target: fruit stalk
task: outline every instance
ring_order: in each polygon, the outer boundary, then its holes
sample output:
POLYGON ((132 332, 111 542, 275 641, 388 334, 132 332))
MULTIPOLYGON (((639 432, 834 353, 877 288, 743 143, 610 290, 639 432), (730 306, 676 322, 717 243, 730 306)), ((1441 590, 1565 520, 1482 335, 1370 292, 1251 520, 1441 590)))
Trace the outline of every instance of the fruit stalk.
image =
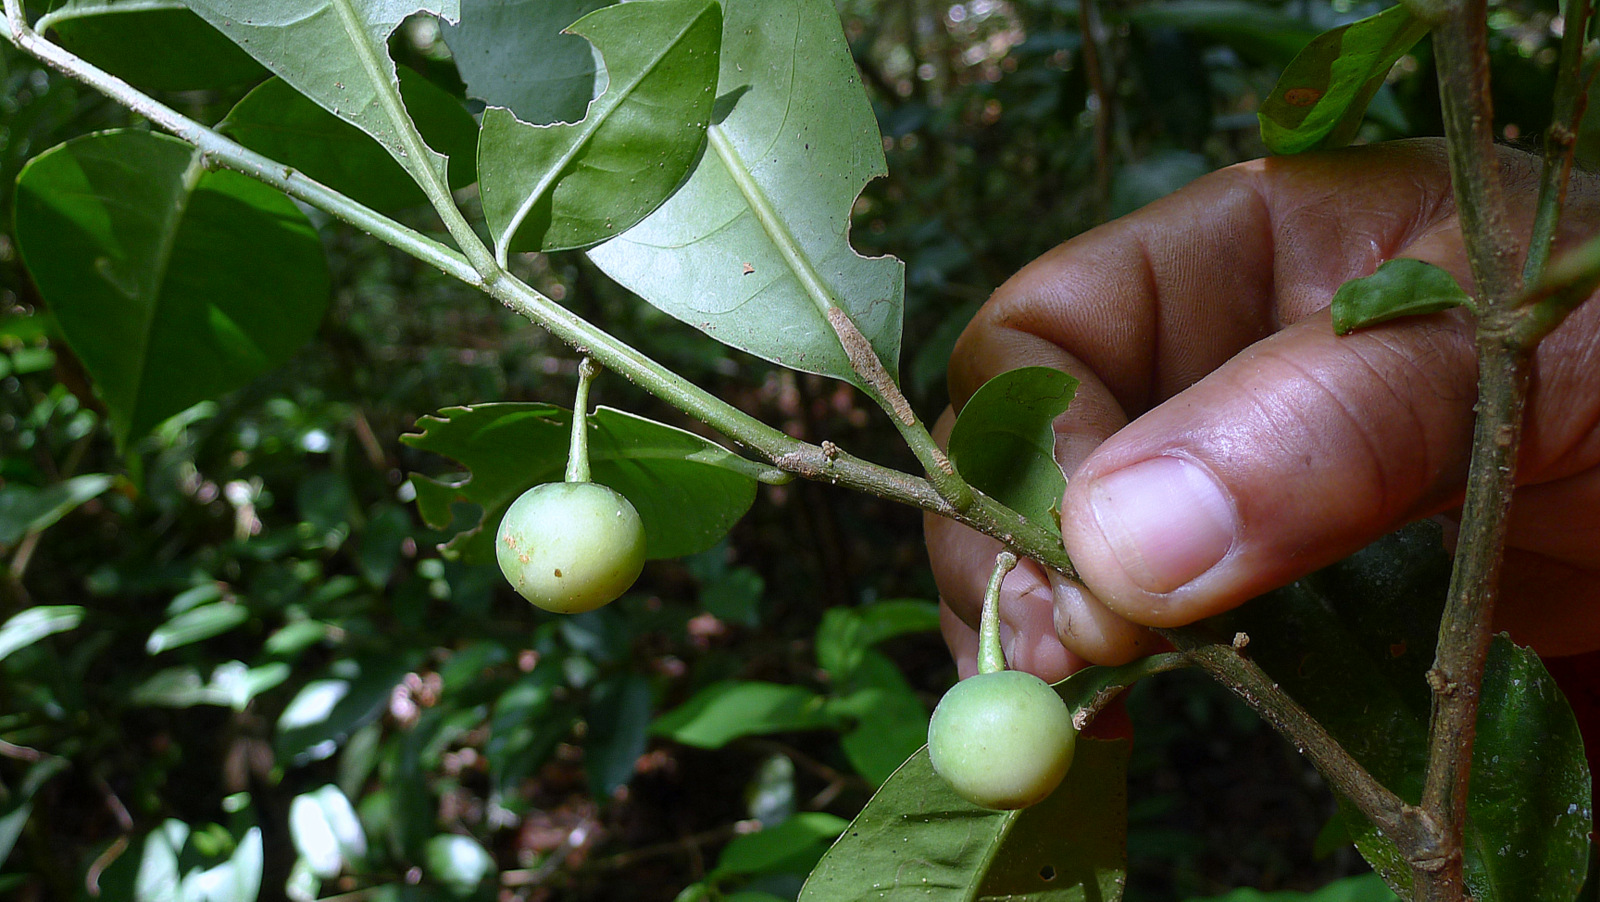
POLYGON ((569 456, 564 480, 569 483, 586 483, 591 481, 588 447, 587 416, 591 383, 600 370, 599 365, 586 355, 580 362, 578 369, 578 382, 573 405, 569 456))
POLYGON ((1007 667, 999 634, 998 603, 1000 588, 1005 576, 1018 565, 1018 557, 1009 551, 1002 551, 998 555, 986 590, 982 608, 979 631, 978 668, 981 674, 998 673, 1007 667))

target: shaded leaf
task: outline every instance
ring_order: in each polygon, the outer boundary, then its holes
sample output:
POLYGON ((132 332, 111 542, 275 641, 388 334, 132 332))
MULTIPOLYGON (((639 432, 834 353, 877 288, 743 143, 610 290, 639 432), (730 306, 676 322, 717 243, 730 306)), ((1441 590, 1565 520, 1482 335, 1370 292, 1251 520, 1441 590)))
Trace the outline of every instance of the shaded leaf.
POLYGON ((0 625, 0 662, 16 651, 31 645, 47 636, 75 629, 82 621, 86 612, 83 607, 74 605, 44 605, 26 609, 12 616, 0 625))
POLYGON ((882 601, 858 608, 831 608, 826 612, 814 638, 818 665, 836 681, 846 680, 860 663, 866 650, 880 642, 908 633, 935 631, 939 628, 938 607, 935 603, 908 599, 882 601))
POLYGON ((802 812, 776 825, 734 838, 721 853, 710 879, 729 876, 777 873, 807 873, 825 852, 828 844, 849 826, 849 822, 840 817, 822 812, 802 812))
POLYGON ((76 138, 33 159, 19 176, 15 213, 18 248, 61 331, 89 372, 110 413, 116 440, 123 447, 168 417, 241 386, 283 362, 316 331, 328 297, 329 277, 320 240, 304 214, 282 194, 234 172, 205 170, 199 151, 178 140, 143 131, 113 131, 76 138))
POLYGON ((1054 456, 1053 420, 1067 409, 1077 388, 1077 380, 1061 371, 1044 367, 1025 367, 1000 374, 987 382, 963 405, 949 438, 949 456, 956 469, 970 484, 1059 535, 1059 505, 1067 482, 1054 456))
POLYGON ((645 752, 653 710, 653 696, 649 681, 639 673, 629 673, 603 685, 590 703, 587 718, 589 730, 585 744, 585 765, 592 794, 596 799, 605 799, 631 779, 638 759, 645 752))
POLYGON ((295 89, 335 115, 372 136, 415 178, 447 183, 446 160, 437 148, 415 147, 410 139, 414 132, 401 99, 397 71, 387 47, 389 35, 411 14, 430 13, 451 21, 459 19, 459 0, 185 0, 187 5, 295 89))
MULTIPOLYGON (((776 471, 751 462, 691 433, 602 406, 588 417, 592 478, 626 496, 643 518, 650 558, 669 558, 702 551, 714 545, 753 504, 756 482, 776 471)), ((563 479, 570 440, 570 412, 552 405, 507 403, 448 409, 419 421, 422 433, 401 437, 407 445, 453 458, 472 469, 470 480, 448 483, 414 475, 419 512, 434 528, 447 528, 453 520, 452 504, 463 501, 479 505, 485 514, 475 527, 455 537, 446 548, 469 562, 493 562, 493 534, 509 504, 531 486, 563 479)))
POLYGON ((1079 739, 1072 768, 1059 788, 1041 804, 1019 811, 1001 812, 977 807, 959 797, 932 769, 925 749, 910 759, 888 780, 819 863, 802 890, 800 902, 843 902, 847 900, 962 900, 1004 898, 1041 902, 1115 902, 1121 898, 1125 879, 1126 771, 1129 743, 1079 739))
MULTIPOLYGON (((375 210, 389 213, 427 201, 417 184, 382 147, 357 128, 333 116, 279 78, 272 78, 255 88, 233 108, 218 129, 250 149, 285 164, 375 210)), ((450 187, 460 189, 476 180, 477 123, 459 100, 408 68, 398 67, 399 92, 422 137, 449 157, 450 187)))
POLYGON ((70 0, 41 17, 34 25, 39 31, 54 30, 57 41, 70 52, 141 88, 171 91, 214 89, 260 80, 268 73, 242 50, 184 6, 183 0, 70 0), (150 53, 151 47, 161 47, 161 53, 150 53))
POLYGON ((727 681, 714 684, 701 691, 683 705, 660 716, 651 727, 651 732, 684 744, 707 749, 719 748, 739 737, 835 727, 840 723, 838 717, 827 710, 826 699, 800 686, 758 682, 727 681))
POLYGON ((1219 896, 1192 899, 1187 902, 1400 902, 1391 889, 1375 874, 1366 874, 1336 881, 1314 891, 1308 892, 1293 891, 1265 892, 1249 888, 1243 888, 1219 896))
POLYGON ((714 98, 721 33, 720 9, 713 0, 655 0, 607 6, 572 25, 570 31, 589 39, 605 59, 610 85, 588 108, 587 116, 575 124, 535 125, 520 121, 507 108, 491 107, 484 112, 479 151, 484 212, 502 264, 510 253, 585 247, 623 233, 659 206, 680 185, 703 145, 714 98))
POLYGON ((277 721, 275 747, 279 756, 297 765, 330 757, 350 735, 383 712, 392 690, 410 668, 408 661, 370 657, 365 659, 340 661, 331 667, 328 676, 307 683, 287 705, 277 721))
POLYGON ((830 307, 847 313, 890 374, 898 367, 905 267, 892 257, 863 258, 848 241, 851 209, 868 180, 887 174, 880 134, 843 35, 838 12, 829 0, 729 0, 725 4, 721 69, 707 148, 686 184, 655 212, 625 234, 589 251, 589 256, 612 278, 665 312, 727 344, 784 366, 861 384, 827 318, 830 307))
POLYGON ((1384 262, 1372 275, 1346 282, 1335 292, 1331 307, 1334 330, 1340 335, 1396 318, 1428 314, 1460 306, 1472 306, 1472 300, 1450 273, 1436 266, 1418 260, 1400 258, 1384 262))
POLYGON ((29 532, 47 529, 72 510, 101 494, 115 483, 114 477, 103 474, 89 474, 79 476, 42 488, 11 482, 0 489, 0 545, 14 544, 29 532))
POLYGON ((1287 65, 1320 31, 1306 20, 1245 0, 1175 0, 1158 4, 1141 4, 1128 9, 1125 14, 1129 21, 1142 27, 1171 28, 1205 35, 1228 45, 1252 61, 1281 67, 1287 65))
POLYGON ((930 712, 893 662, 881 653, 867 649, 846 680, 836 687, 836 697, 828 700, 827 711, 855 722, 840 738, 842 748, 856 771, 874 785, 881 785, 912 755, 927 742, 930 712))
POLYGON ((592 99, 605 81, 604 68, 598 70, 591 45, 578 35, 563 33, 566 28, 590 12, 608 6, 616 0, 464 0, 460 23, 444 27, 443 34, 470 95, 490 106, 506 107, 522 122, 541 124, 582 121, 592 99))
MULTIPOLYGON (((1436 524, 1422 522, 1389 537, 1342 562, 1248 604, 1219 620, 1220 630, 1249 632, 1251 656, 1379 780, 1406 799, 1420 799, 1432 698, 1424 675, 1433 663, 1435 639, 1451 564, 1436 524)), ((1587 766, 1571 710, 1535 657, 1500 638, 1491 649, 1480 712, 1467 831, 1466 879, 1475 897, 1486 902, 1571 899, 1584 877, 1591 815, 1587 766)), ((1408 890, 1411 870, 1396 846, 1351 808, 1343 819, 1363 856, 1403 896, 1408 890)))
POLYGON ((1292 61, 1258 112, 1263 141, 1273 153, 1290 154, 1312 149, 1345 146, 1356 136, 1369 102, 1383 84, 1392 66, 1428 32, 1431 26, 1414 17, 1402 3, 1362 20, 1324 32, 1311 42, 1292 61))

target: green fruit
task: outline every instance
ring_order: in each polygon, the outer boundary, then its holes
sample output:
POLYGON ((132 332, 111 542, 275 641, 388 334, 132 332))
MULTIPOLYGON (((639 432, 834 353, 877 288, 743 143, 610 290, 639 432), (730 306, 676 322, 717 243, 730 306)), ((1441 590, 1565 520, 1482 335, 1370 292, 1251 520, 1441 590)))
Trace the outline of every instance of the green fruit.
POLYGON ((518 593, 538 607, 557 613, 579 613, 603 606, 623 594, 639 577, 645 558, 645 536, 642 521, 630 501, 606 486, 593 483, 545 483, 528 490, 508 507, 496 536, 497 560, 505 576, 518 593))
POLYGON ((1060 784, 1072 761, 1076 736, 1069 711, 1055 691, 1040 678, 1019 670, 975 675, 954 685, 941 699, 930 721, 928 747, 933 768, 965 799, 986 808, 1008 810, 1026 807, 1044 799, 1060 784))

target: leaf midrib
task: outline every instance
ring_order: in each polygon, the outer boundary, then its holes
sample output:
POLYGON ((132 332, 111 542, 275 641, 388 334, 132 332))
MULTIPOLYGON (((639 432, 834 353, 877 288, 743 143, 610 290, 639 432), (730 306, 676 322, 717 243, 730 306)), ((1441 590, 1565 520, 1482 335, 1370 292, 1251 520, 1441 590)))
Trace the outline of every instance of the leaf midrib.
POLYGON ((618 92, 614 80, 609 84, 605 93, 592 104, 590 114, 578 123, 539 126, 514 118, 518 125, 530 128, 577 129, 576 139, 536 183, 511 218, 498 250, 501 266, 506 265, 511 241, 536 204, 553 186, 576 157, 590 145, 598 132, 622 106, 660 66, 713 7, 709 4, 686 23, 665 47, 633 78, 618 92))

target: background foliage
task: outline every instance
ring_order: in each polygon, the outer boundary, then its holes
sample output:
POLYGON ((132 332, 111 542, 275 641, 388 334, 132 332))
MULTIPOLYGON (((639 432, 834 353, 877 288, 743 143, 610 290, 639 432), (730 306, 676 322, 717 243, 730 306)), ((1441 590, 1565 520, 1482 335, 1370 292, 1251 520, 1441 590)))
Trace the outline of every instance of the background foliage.
MULTIPOLYGON (((312 343, 225 400, 187 409, 117 455, 123 429, 109 421, 22 267, 13 235, 0 238, 0 893, 23 899, 134 898, 138 887, 181 886, 186 898, 224 898, 230 883, 264 873, 265 899, 288 885, 290 897, 608 899, 622 880, 636 899, 793 898, 805 873, 888 773, 921 744, 930 705, 955 676, 934 630, 933 593, 913 511, 807 484, 764 489, 732 540, 683 560, 652 562, 637 589, 613 607, 561 621, 529 609, 488 568, 445 560, 435 547, 449 534, 419 520, 409 473, 449 480, 452 463, 399 441, 424 414, 462 402, 569 401, 573 356, 519 319, 405 258, 313 214, 331 261, 329 306, 312 343)), ((1293 53, 1321 29, 1377 11, 1373 4, 1207 0, 1085 5, 1061 0, 843 0, 839 6, 884 139, 890 169, 855 206, 851 239, 863 254, 894 253, 908 264, 902 365, 912 402, 930 420, 943 406, 944 362, 961 327, 996 284, 1052 245, 1217 167, 1262 154, 1254 112, 1293 53)), ((1313 772, 1241 707, 1200 677, 1181 673, 1139 686, 1130 703, 1138 735, 1129 769, 1130 898, 1179 900, 1247 887, 1308 890, 1362 868, 1331 822, 1335 807, 1313 772)), ((514 257, 525 279, 713 391, 797 435, 862 450, 900 447, 852 389, 729 352, 631 298, 577 254, 514 257)), ((9 213, 21 164, 57 142, 134 122, 120 108, 5 51, 0 60, 0 203, 9 213)), ((1553 4, 1507 3, 1494 10, 1499 129, 1509 141, 1538 134, 1548 113, 1553 4)), ((196 90, 101 34, 61 35, 199 120, 217 123, 264 75, 245 60, 218 59, 227 87, 196 90)), ((1440 132, 1426 40, 1403 59, 1361 129, 1364 140, 1440 132)), ((422 19, 402 27, 392 47, 419 95, 460 97, 463 85, 438 28, 422 19)), ((613 378, 599 385, 601 403, 682 424, 673 413, 613 378)), ((413 227, 437 233, 432 218, 410 207, 413 227)), ((395 210, 420 198, 376 197, 395 210)))

